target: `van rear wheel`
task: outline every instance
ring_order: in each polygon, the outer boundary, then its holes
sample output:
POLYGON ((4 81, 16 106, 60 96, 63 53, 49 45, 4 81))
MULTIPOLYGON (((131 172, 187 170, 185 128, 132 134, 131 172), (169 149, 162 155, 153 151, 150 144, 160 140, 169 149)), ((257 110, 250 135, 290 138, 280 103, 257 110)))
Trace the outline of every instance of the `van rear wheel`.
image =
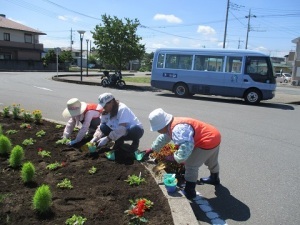
POLYGON ((174 92, 177 97, 185 97, 189 96, 189 90, 187 85, 183 83, 180 83, 176 84, 174 88, 174 92))
POLYGON ((250 89, 246 91, 244 95, 244 99, 247 104, 249 104, 254 105, 259 103, 261 99, 262 95, 260 91, 256 89, 250 89))

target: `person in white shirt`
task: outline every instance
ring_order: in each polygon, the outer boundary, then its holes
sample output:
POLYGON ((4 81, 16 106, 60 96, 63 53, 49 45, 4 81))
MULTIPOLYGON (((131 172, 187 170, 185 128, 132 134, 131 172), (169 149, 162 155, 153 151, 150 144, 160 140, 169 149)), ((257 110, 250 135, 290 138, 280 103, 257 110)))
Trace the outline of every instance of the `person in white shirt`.
POLYGON ((104 93, 99 96, 98 100, 99 104, 97 109, 103 108, 103 112, 100 117, 100 124, 95 133, 93 138, 90 142, 98 142, 98 147, 104 146, 111 141, 115 142, 113 149, 116 150, 126 150, 122 148, 124 141, 131 140, 132 142, 130 146, 127 150, 129 155, 134 156, 134 152, 138 149, 140 140, 144 133, 143 127, 141 123, 132 111, 124 103, 117 101, 111 93, 104 93))
POLYGON ((75 139, 66 144, 71 146, 79 142, 83 139, 87 132, 92 135, 100 124, 100 117, 102 110, 103 109, 97 109, 98 105, 93 103, 80 102, 77 98, 71 98, 67 103, 67 108, 63 111, 62 115, 66 118, 70 118, 67 123, 64 130, 63 134, 63 138, 69 138, 74 130, 75 126, 77 126, 81 123, 81 127, 75 139))

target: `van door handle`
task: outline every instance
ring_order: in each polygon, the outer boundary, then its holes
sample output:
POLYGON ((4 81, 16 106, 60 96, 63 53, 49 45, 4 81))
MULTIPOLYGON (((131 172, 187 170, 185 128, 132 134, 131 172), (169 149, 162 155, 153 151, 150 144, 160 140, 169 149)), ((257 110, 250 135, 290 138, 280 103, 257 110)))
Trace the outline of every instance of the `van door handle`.
POLYGON ((248 82, 248 79, 244 79, 244 82, 248 82))

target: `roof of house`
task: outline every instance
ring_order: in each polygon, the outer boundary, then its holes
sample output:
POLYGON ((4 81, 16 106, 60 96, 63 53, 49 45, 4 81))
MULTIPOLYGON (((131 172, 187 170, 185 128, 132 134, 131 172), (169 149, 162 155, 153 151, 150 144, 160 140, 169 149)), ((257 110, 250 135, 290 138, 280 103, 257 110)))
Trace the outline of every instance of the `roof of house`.
POLYGON ((19 23, 13 21, 6 18, 4 17, 6 16, 1 15, 0 18, 0 28, 4 28, 8 29, 24 31, 41 35, 45 35, 47 34, 40 31, 29 27, 19 23))

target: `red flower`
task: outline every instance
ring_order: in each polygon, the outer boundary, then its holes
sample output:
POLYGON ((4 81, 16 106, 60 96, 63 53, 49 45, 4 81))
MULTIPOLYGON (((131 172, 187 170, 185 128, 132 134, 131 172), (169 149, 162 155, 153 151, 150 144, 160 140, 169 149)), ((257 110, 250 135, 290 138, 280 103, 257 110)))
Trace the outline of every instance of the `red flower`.
POLYGON ((61 164, 62 167, 64 167, 68 164, 67 163, 63 161, 61 164))
POLYGON ((42 150, 42 148, 38 148, 38 151, 41 152, 42 150))

